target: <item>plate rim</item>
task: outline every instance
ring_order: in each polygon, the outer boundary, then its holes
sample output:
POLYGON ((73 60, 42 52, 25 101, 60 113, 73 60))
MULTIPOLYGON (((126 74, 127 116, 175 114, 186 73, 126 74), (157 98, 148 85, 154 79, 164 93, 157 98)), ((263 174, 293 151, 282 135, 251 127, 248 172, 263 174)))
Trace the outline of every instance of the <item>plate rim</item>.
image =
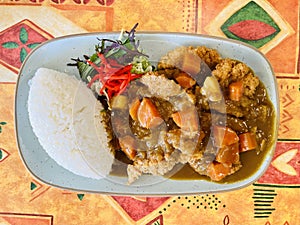
MULTIPOLYGON (((271 159, 274 154, 276 147, 278 135, 279 119, 279 94, 277 90, 276 92, 277 96, 274 96, 277 102, 277 106, 273 105, 275 113, 275 117, 274 122, 276 123, 274 126, 274 142, 271 148, 265 157, 266 158, 270 158, 263 170, 257 175, 257 171, 252 175, 250 177, 234 183, 235 184, 239 184, 234 187, 230 187, 221 189, 202 191, 173 192, 172 193, 164 192, 159 193, 145 192, 134 192, 135 186, 132 190, 132 193, 126 192, 117 192, 90 190, 84 190, 78 189, 74 187, 67 187, 53 183, 51 183, 40 177, 34 172, 28 164, 27 160, 24 156, 20 144, 18 127, 19 127, 18 115, 17 114, 18 106, 17 108, 19 85, 22 78, 21 75, 27 63, 30 59, 32 55, 47 45, 56 41, 63 40, 71 38, 89 37, 101 37, 101 35, 113 35, 115 36, 120 35, 120 31, 114 31, 110 32, 97 32, 73 34, 57 37, 51 39, 44 42, 35 48, 28 54, 26 58, 23 62, 19 70, 16 85, 15 91, 14 112, 15 135, 16 135, 18 151, 23 163, 28 171, 38 180, 48 185, 63 189, 66 189, 74 191, 82 191, 90 193, 94 193, 112 195, 123 195, 138 196, 142 195, 153 196, 168 196, 181 195, 183 194, 188 195, 212 193, 231 191, 243 188, 250 185, 258 180, 262 176, 269 166, 271 162, 271 159), (247 180, 250 181, 243 182, 247 180)), ((242 45, 246 47, 251 49, 263 57, 268 65, 274 80, 274 84, 276 89, 278 90, 276 79, 273 69, 269 61, 264 54, 254 47, 246 43, 231 39, 203 34, 195 34, 179 32, 164 32, 144 31, 140 31, 136 33, 137 40, 139 36, 149 36, 168 35, 172 36, 177 35, 191 37, 198 37, 204 39, 212 39, 216 41, 222 41, 242 45)), ((180 183, 184 183, 181 180, 180 183)), ((225 184, 220 184, 223 186, 225 184)), ((178 182, 176 179, 176 183, 178 182)))

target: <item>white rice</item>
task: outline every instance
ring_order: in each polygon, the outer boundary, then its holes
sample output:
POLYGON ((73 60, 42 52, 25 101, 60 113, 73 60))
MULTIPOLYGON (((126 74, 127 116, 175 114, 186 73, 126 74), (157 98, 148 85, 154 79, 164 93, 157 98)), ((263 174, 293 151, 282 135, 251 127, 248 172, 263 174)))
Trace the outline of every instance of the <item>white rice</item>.
POLYGON ((43 68, 39 68, 30 82, 30 87, 28 103, 29 118, 34 132, 38 139, 41 145, 51 158, 55 160, 59 165, 77 175, 97 179, 105 176, 110 172, 113 162, 113 156, 109 151, 107 145, 107 137, 103 126, 101 122, 100 111, 103 109, 101 104, 95 98, 91 90, 87 88, 85 84, 74 77, 54 70, 43 68))

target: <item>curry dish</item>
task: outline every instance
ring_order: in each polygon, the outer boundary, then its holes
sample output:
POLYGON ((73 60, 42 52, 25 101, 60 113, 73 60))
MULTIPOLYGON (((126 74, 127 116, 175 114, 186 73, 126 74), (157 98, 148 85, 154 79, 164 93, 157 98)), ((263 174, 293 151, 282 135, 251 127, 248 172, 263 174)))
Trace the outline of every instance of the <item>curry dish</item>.
POLYGON ((142 174, 149 174, 169 176, 173 179, 206 179, 218 182, 228 182, 245 178, 255 172, 256 168, 261 164, 266 153, 273 140, 274 109, 263 84, 247 65, 234 59, 222 58, 216 50, 201 46, 178 47, 161 58, 154 72, 150 72, 131 82, 126 91, 112 99, 111 104, 102 111, 103 121, 110 141, 109 146, 114 153, 116 160, 112 174, 119 174, 119 171, 127 171, 128 182, 131 183, 138 179, 142 174))

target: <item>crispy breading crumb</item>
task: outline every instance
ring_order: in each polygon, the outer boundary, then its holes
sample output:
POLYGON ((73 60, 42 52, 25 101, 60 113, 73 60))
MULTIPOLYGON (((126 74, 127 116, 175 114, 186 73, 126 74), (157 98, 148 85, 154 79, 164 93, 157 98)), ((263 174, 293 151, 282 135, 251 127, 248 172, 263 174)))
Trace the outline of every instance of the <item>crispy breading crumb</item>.
POLYGON ((221 61, 216 67, 216 69, 212 71, 212 74, 217 78, 219 82, 222 87, 226 88, 230 85, 229 84, 236 81, 241 80, 243 81, 244 91, 244 95, 247 96, 252 97, 255 92, 258 85, 259 85, 259 81, 258 77, 255 76, 250 68, 245 64, 236 60, 226 58, 226 59, 221 60, 221 61))

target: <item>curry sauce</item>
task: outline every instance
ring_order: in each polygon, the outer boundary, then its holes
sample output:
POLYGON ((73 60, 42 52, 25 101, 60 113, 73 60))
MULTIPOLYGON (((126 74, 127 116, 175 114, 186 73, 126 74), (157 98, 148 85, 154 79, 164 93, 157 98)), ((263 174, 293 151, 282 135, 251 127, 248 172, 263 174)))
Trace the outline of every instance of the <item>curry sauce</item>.
POLYGON ((129 184, 143 174, 161 175, 171 179, 182 180, 198 180, 203 179, 223 183, 230 183, 246 179, 253 175, 263 163, 274 141, 274 130, 275 112, 264 85, 249 67, 244 63, 231 59, 223 59, 213 50, 200 47, 185 47, 174 51, 178 61, 175 63, 171 53, 161 60, 156 71, 145 75, 133 82, 125 93, 118 97, 118 107, 106 110, 103 116, 116 160, 111 174, 119 176, 129 176, 129 184), (191 71, 201 70, 196 74, 191 74, 180 67, 180 59, 183 60, 183 67, 186 67, 194 62, 184 62, 185 58, 184 54, 199 54, 201 65, 191 71), (183 54, 182 59, 178 55, 183 54))

